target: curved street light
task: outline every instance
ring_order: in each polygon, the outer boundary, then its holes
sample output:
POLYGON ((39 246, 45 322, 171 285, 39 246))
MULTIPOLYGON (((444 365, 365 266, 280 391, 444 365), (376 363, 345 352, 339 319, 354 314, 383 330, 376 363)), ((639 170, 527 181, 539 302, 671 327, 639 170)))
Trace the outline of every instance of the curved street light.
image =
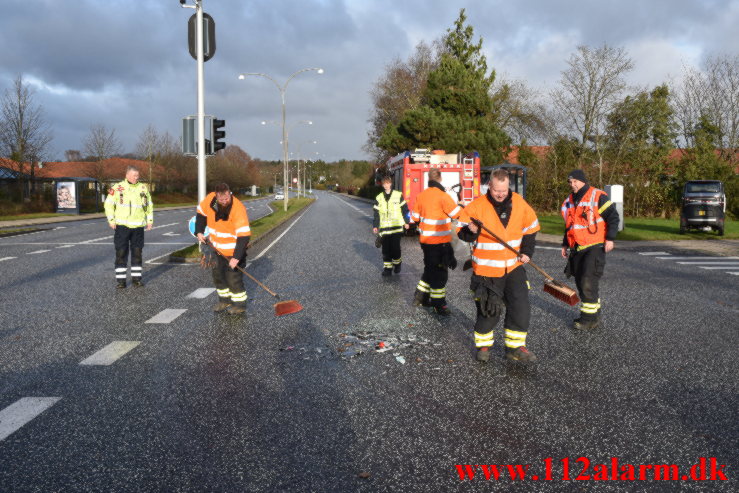
POLYGON ((321 68, 305 68, 295 72, 289 76, 284 85, 280 85, 273 77, 263 73, 243 73, 238 76, 238 80, 243 80, 250 76, 256 76, 263 77, 273 82, 280 92, 282 107, 282 123, 283 163, 283 184, 285 189, 284 210, 287 211, 288 205, 288 185, 287 181, 288 177, 288 139, 286 123, 286 110, 285 93, 289 83, 294 77, 303 72, 310 71, 315 71, 319 74, 323 74, 324 70, 321 68))

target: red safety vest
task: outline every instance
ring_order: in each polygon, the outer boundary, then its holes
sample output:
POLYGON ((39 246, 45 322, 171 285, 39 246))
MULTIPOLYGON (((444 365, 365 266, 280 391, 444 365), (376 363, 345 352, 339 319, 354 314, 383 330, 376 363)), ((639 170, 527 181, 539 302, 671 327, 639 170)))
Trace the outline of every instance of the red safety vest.
POLYGON ((602 190, 591 187, 584 195, 579 203, 575 204, 571 193, 563 203, 561 209, 561 213, 565 223, 568 244, 572 249, 576 244, 580 247, 585 247, 604 242, 606 238, 606 225, 600 213, 612 204, 609 200, 599 209, 598 204, 601 196, 606 194, 602 190))

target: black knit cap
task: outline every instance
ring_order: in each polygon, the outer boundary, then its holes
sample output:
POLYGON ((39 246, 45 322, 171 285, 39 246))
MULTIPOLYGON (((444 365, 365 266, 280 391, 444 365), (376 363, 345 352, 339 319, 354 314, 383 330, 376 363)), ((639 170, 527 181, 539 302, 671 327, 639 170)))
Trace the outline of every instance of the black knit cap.
POLYGON ((586 179, 584 171, 580 169, 573 169, 568 175, 568 180, 571 179, 575 179, 580 181, 584 183, 587 183, 587 179, 586 179))

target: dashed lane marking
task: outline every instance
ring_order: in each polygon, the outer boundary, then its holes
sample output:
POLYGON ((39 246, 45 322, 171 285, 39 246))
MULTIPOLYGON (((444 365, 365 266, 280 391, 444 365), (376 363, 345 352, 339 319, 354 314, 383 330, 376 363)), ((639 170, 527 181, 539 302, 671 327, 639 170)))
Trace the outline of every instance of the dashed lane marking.
POLYGON ((702 261, 698 262, 677 262, 678 264, 689 265, 712 265, 735 266, 739 266, 739 262, 715 262, 705 261, 702 261))
POLYGON ((63 245, 56 247, 57 249, 66 248, 70 248, 74 246, 73 244, 65 244, 67 245, 63 245))
POLYGON ((728 274, 736 275, 739 276, 739 272, 728 272, 728 274))
POLYGON ((96 365, 102 365, 107 366, 113 363, 140 344, 140 341, 114 341, 102 349, 80 362, 80 365, 87 365, 91 366, 96 365))
POLYGON ((666 257, 655 257, 659 259, 676 260, 734 260, 739 260, 739 257, 732 257, 710 256, 693 256, 677 257, 670 256, 666 257))
POLYGON ((648 256, 667 255, 671 255, 667 252, 663 252, 661 251, 659 252, 642 252, 638 253, 641 255, 648 256))
POLYGON ((158 314, 146 321, 145 323, 158 324, 166 324, 171 322, 188 310, 186 309, 165 309, 158 314))
POLYGON ((49 250, 43 249, 45 250, 39 250, 31 252, 28 252, 27 255, 30 255, 44 253, 51 251, 49 250))
POLYGON ((204 299, 216 290, 215 288, 198 288, 187 296, 187 298, 193 298, 204 299))
MULTIPOLYGON (((299 221, 307 211, 306 210, 281 234, 271 243, 254 258, 254 261, 258 260, 261 257, 275 244, 296 224, 299 222, 299 221)), ((250 265, 253 261, 249 263, 250 265)))
POLYGON ((59 401, 62 397, 24 397, 4 409, 0 413, 0 442, 59 401))
POLYGON ((710 270, 731 269, 736 269, 739 265, 739 264, 725 264, 717 267, 715 266, 710 267, 702 266, 698 266, 702 269, 710 270))
POLYGON ((0 258, 0 262, 3 261, 14 259, 18 258, 17 257, 13 257, 12 256, 8 257, 0 258))

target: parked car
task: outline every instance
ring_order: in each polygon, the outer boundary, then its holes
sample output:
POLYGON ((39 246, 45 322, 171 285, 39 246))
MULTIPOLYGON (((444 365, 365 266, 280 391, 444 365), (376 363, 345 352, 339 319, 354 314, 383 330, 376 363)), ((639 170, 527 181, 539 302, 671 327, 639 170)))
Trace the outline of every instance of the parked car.
POLYGON ((284 200, 284 194, 280 192, 278 192, 277 194, 276 192, 274 199, 277 200, 284 200))
POLYGON ((713 180, 695 180, 686 182, 683 190, 680 220, 680 233, 683 234, 691 228, 710 228, 718 231, 719 236, 724 234, 724 224, 726 205, 724 186, 721 181, 713 180))

